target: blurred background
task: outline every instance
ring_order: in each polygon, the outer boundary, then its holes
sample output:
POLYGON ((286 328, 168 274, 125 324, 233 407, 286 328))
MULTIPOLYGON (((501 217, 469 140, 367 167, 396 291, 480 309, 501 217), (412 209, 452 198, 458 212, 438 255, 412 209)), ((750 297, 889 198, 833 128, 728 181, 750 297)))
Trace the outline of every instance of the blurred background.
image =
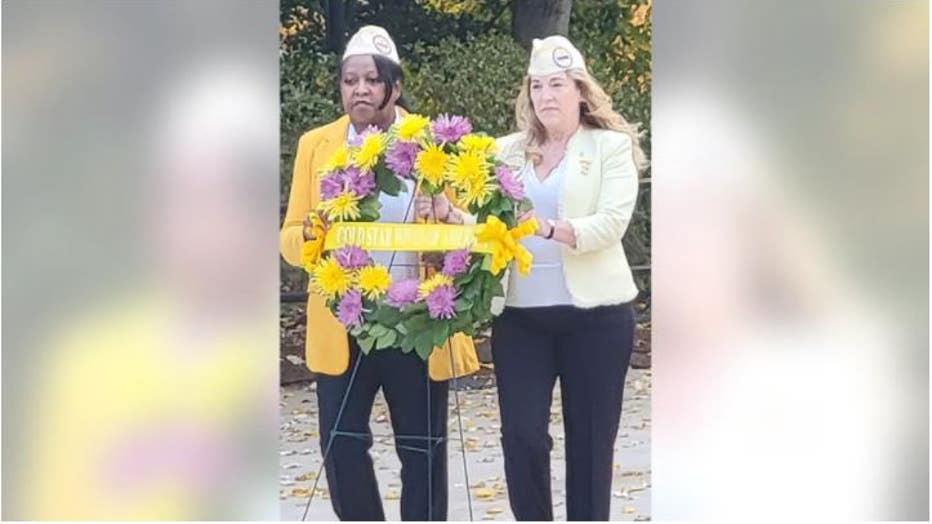
POLYGON ((656 2, 653 7, 653 365, 653 516, 657 519, 744 519, 764 515, 771 518, 926 520, 928 516, 929 331, 928 282, 928 2, 852 2, 824 0, 816 2, 656 2))

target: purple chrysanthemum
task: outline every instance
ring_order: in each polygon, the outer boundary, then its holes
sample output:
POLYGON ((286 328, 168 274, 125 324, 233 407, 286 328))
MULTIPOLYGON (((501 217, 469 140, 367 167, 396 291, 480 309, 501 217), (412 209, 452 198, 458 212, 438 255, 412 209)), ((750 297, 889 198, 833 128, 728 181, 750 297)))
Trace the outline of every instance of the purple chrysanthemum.
POLYGON ((361 293, 357 290, 351 290, 343 295, 337 307, 337 317, 340 323, 347 328, 361 324, 362 319, 362 298, 361 293))
POLYGON ((321 198, 324 200, 328 200, 335 197, 344 190, 344 174, 340 171, 335 171, 320 179, 320 184, 321 198))
POLYGON ((428 312, 430 317, 435 319, 440 318, 449 319, 456 315, 454 310, 455 300, 455 291, 453 287, 449 285, 442 285, 437 287, 428 294, 425 300, 428 308, 428 312))
POLYGON ((431 131, 436 142, 456 142, 463 136, 470 133, 473 130, 471 124, 467 118, 460 116, 443 114, 433 121, 431 125, 431 131))
POLYGON ((370 261, 369 255, 364 250, 357 246, 351 245, 340 248, 335 251, 334 255, 337 262, 342 268, 349 270, 355 270, 367 265, 370 261))
POLYGON ((375 177, 371 171, 361 171, 355 167, 349 167, 344 172, 343 176, 347 183, 348 188, 354 193, 361 198, 368 196, 373 192, 376 186, 375 177))
POLYGON ((462 273, 466 270, 469 260, 470 252, 466 249, 462 249, 446 253, 443 265, 442 274, 450 277, 454 277, 462 273))
POLYGON ((418 145, 412 142, 398 141, 394 145, 387 153, 385 159, 386 165, 394 172, 396 176, 403 178, 409 177, 414 165, 418 151, 418 145))
POLYGON ((391 306, 400 308, 416 302, 418 291, 418 287, 420 283, 418 279, 409 279, 395 282, 388 289, 386 295, 386 303, 391 306))
POLYGON ((520 200, 524 198, 524 188, 522 183, 516 178, 511 170, 504 166, 500 166, 496 168, 496 176, 499 182, 502 191, 505 195, 514 200, 520 200))

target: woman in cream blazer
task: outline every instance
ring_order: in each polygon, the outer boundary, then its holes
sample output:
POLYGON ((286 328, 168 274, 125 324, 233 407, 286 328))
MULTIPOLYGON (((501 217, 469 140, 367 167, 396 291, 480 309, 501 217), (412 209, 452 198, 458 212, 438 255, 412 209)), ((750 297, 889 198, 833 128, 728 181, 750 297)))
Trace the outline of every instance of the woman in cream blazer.
POLYGON ((534 41, 529 68, 516 104, 516 115, 520 132, 498 139, 500 159, 513 170, 533 204, 538 226, 537 235, 523 242, 535 257, 529 276, 520 278, 510 271, 503 312, 493 324, 492 348, 499 395, 506 477, 512 510, 517 520, 553 520, 549 464, 552 441, 548 433, 552 393, 558 377, 560 381, 566 440, 567 520, 607 520, 609 516, 614 442, 619 426, 624 382, 633 344, 634 318, 631 303, 638 293, 621 242, 636 205, 639 167, 647 163, 638 145, 638 134, 611 106, 611 100, 587 72, 582 56, 565 37, 556 36, 534 41))

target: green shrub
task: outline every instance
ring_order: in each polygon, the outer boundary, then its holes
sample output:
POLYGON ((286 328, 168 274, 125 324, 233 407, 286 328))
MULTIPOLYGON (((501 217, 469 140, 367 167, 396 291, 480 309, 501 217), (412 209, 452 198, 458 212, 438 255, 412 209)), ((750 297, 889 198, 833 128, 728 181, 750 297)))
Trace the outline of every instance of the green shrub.
POLYGON ((443 112, 462 115, 470 119, 475 130, 495 136, 499 136, 514 130, 514 102, 526 65, 526 52, 509 36, 492 33, 461 41, 451 37, 443 40, 436 46, 416 45, 406 81, 408 93, 416 111, 433 116, 443 112))

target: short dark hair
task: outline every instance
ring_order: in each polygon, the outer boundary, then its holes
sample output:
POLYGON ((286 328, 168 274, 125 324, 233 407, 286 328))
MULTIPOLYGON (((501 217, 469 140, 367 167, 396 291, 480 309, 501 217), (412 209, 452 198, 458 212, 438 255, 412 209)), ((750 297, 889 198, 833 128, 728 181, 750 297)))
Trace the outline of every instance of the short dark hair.
MULTIPOLYGON (((394 92, 395 88, 395 84, 403 81, 404 75, 403 71, 400 65, 381 55, 371 55, 373 59, 378 74, 377 79, 382 82, 385 87, 385 97, 379 107, 380 110, 386 107, 394 92)), ((410 112, 410 105, 402 92, 395 104, 410 112)), ((338 86, 342 79, 342 72, 343 62, 341 62, 339 68, 337 78, 338 86)))

